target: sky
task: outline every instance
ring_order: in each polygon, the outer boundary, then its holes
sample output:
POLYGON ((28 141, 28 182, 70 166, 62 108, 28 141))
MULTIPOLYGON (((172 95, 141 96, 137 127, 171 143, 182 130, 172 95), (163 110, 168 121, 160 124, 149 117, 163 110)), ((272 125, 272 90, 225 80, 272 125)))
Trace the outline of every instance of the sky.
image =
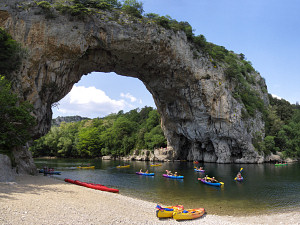
MULTIPOLYGON (((195 35, 203 34, 209 42, 222 46, 237 53, 243 53, 257 71, 265 78, 269 93, 284 99, 293 104, 300 101, 300 73, 298 67, 300 60, 300 0, 294 0, 171 0, 142 0, 145 13, 156 13, 162 16, 168 15, 179 21, 188 21, 193 28, 195 35)), ((128 112, 129 110, 149 106, 156 108, 152 97, 142 82, 135 78, 121 76, 114 73, 103 73, 95 72, 85 76, 76 84, 68 95, 60 101, 58 107, 53 107, 53 117, 78 115, 91 118, 103 117, 111 113, 116 113, 121 110, 128 112)))

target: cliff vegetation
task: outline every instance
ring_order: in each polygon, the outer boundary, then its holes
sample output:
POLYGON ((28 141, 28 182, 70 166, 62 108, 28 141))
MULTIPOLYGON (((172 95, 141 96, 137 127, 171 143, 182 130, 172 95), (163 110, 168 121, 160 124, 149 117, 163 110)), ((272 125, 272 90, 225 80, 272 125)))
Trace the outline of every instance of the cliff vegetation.
POLYGON ((14 147, 23 145, 32 138, 31 135, 30 130, 35 124, 35 118, 30 113, 33 109, 32 105, 18 97, 17 94, 12 91, 9 79, 13 79, 13 72, 18 69, 21 64, 22 48, 15 40, 0 27, 0 96, 0 154, 8 155, 13 160, 12 150, 14 147))

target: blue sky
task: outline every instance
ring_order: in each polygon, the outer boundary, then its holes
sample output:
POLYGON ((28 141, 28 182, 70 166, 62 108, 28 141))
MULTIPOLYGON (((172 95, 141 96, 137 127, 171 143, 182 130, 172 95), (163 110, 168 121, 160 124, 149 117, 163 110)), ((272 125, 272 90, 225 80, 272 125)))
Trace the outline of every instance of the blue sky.
MULTIPOLYGON (((203 34, 209 42, 222 46, 237 53, 243 53, 253 66, 266 80, 269 93, 285 99, 294 104, 300 101, 300 73, 298 67, 300 60, 300 15, 300 1, 296 0, 174 0, 142 0, 145 13, 156 13, 162 16, 168 15, 179 21, 186 21, 190 23, 194 30, 195 35, 203 34)), ((123 109, 125 113, 132 109, 147 106, 155 107, 152 97, 141 81, 135 78, 124 77, 111 73, 93 73, 83 77, 65 98, 60 101, 58 108, 53 108, 53 118, 60 116, 80 115, 92 118, 105 116, 123 109)))

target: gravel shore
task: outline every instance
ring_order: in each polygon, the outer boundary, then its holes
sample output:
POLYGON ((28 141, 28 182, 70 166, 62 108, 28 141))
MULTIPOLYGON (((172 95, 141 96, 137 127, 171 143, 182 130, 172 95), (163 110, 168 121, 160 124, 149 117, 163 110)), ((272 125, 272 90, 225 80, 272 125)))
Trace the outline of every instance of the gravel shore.
POLYGON ((11 225, 60 224, 64 225, 71 224, 97 224, 101 225, 112 224, 140 224, 203 224, 286 224, 300 224, 300 212, 291 212, 278 214, 243 217, 221 216, 205 214, 202 218, 190 221, 177 222, 172 219, 160 220, 156 217, 155 210, 156 203, 149 202, 128 197, 118 194, 99 191, 67 183, 50 177, 22 175, 17 177, 17 182, 13 183, 0 183, 0 225, 11 225))

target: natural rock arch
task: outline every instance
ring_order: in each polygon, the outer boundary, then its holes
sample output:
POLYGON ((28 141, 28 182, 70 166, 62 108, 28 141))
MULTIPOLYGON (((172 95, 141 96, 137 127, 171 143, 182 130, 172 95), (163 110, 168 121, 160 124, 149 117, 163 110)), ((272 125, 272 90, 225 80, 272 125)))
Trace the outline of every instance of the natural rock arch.
MULTIPOLYGON (((199 57, 195 57, 192 44, 187 40, 185 33, 165 29, 155 24, 136 20, 128 20, 127 16, 123 15, 116 21, 111 20, 111 13, 104 13, 87 17, 83 20, 78 20, 57 13, 56 17, 52 19, 46 19, 37 7, 19 11, 12 2, 7 1, 5 6, 0 7, 0 26, 4 28, 19 42, 27 49, 28 55, 14 81, 14 86, 25 100, 30 101, 34 106, 34 113, 37 118, 38 124, 34 133, 35 137, 45 134, 49 129, 52 116, 51 105, 63 98, 80 79, 82 75, 95 71, 104 72, 113 72, 127 76, 135 77, 141 80, 152 95, 158 110, 162 117, 162 126, 168 142, 168 147, 174 150, 174 159, 202 160, 206 162, 231 163, 255 163, 263 161, 263 157, 256 152, 252 144, 253 132, 263 132, 263 123, 259 112, 254 119, 242 120, 241 110, 245 107, 232 97, 232 86, 225 77, 223 67, 214 67, 208 56, 198 51, 199 57)), ((267 96, 261 92, 261 88, 257 84, 256 88, 267 103, 267 96)), ((258 73, 256 79, 261 79, 258 73)))

